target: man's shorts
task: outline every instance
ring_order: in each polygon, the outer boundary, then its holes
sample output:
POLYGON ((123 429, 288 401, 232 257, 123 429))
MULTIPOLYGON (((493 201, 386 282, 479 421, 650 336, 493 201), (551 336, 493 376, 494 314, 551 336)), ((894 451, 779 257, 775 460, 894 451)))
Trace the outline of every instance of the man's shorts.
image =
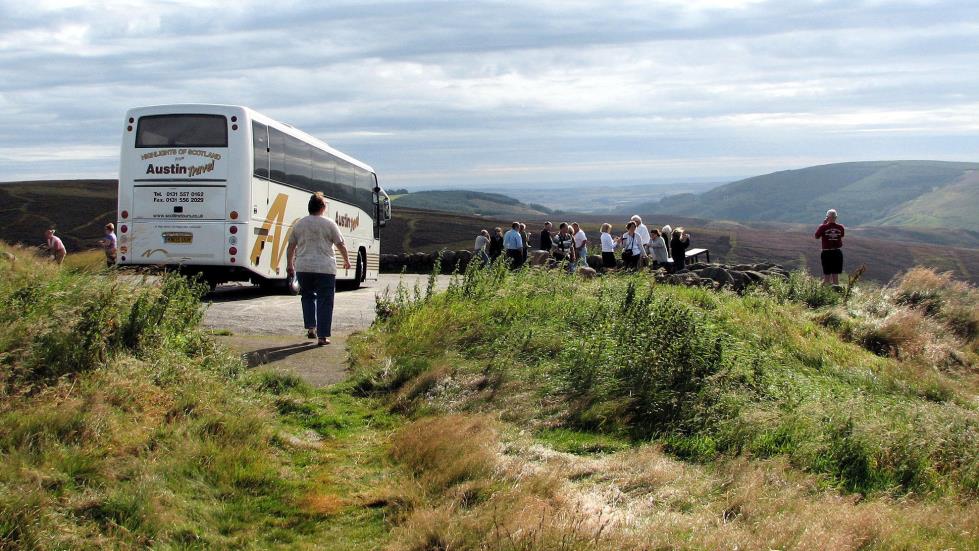
POLYGON ((840 274, 843 270, 843 254, 841 249, 826 249, 821 252, 821 261, 824 275, 840 274))

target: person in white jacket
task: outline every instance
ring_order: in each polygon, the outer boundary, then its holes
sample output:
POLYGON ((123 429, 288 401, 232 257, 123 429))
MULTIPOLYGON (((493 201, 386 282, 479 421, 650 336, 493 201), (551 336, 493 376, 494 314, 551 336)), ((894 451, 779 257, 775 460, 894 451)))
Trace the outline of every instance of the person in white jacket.
POLYGON ((636 223, 636 235, 639 237, 640 243, 647 255, 651 255, 651 252, 649 248, 651 237, 650 231, 644 223, 639 215, 632 215, 631 220, 636 223))
POLYGON ((650 249, 653 260, 653 268, 665 267, 669 271, 670 263, 668 249, 666 242, 660 234, 659 230, 653 229, 651 233, 650 249))

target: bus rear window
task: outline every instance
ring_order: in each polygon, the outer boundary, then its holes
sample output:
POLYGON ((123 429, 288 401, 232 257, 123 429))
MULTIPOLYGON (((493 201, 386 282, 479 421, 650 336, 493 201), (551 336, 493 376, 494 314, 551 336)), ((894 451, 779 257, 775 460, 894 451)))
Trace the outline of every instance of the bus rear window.
POLYGON ((183 114, 176 115, 156 115, 140 117, 138 125, 136 139, 136 147, 165 147, 169 146, 190 147, 228 147, 227 120, 221 115, 183 114))

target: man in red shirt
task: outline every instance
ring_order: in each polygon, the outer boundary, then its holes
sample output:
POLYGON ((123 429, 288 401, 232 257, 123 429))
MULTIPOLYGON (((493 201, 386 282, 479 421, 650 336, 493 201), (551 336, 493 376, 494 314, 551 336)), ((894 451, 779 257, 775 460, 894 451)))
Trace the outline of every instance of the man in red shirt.
POLYGON ((829 209, 826 218, 816 231, 815 238, 821 240, 822 249, 821 256, 821 261, 824 275, 823 280, 824 284, 838 285, 839 281, 839 275, 842 271, 843 265, 843 256, 842 251, 844 232, 844 227, 837 223, 837 213, 836 209, 829 209))

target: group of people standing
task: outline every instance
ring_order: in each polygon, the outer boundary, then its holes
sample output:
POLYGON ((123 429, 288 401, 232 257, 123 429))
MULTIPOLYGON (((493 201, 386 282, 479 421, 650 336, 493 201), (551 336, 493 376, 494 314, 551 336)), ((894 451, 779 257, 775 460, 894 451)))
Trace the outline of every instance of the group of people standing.
MULTIPOLYGON (((685 261, 685 253, 690 244, 690 235, 682 227, 674 229, 667 225, 660 229, 649 229, 636 214, 626 225, 626 232, 619 236, 612 236, 612 224, 604 223, 601 227, 600 249, 603 267, 614 268, 618 263, 615 253, 620 250, 623 264, 626 269, 635 270, 642 266, 662 267, 672 272, 683 268, 685 261)), ((474 253, 485 265, 505 254, 511 267, 515 269, 527 262, 531 242, 525 224, 516 221, 511 224, 511 229, 504 234, 501 227, 494 228, 493 232, 483 229, 475 240, 474 253)), ((546 251, 558 262, 567 261, 568 270, 572 271, 579 265, 587 265, 589 239, 579 223, 562 222, 555 233, 552 223, 547 221, 539 233, 537 250, 546 251)))

